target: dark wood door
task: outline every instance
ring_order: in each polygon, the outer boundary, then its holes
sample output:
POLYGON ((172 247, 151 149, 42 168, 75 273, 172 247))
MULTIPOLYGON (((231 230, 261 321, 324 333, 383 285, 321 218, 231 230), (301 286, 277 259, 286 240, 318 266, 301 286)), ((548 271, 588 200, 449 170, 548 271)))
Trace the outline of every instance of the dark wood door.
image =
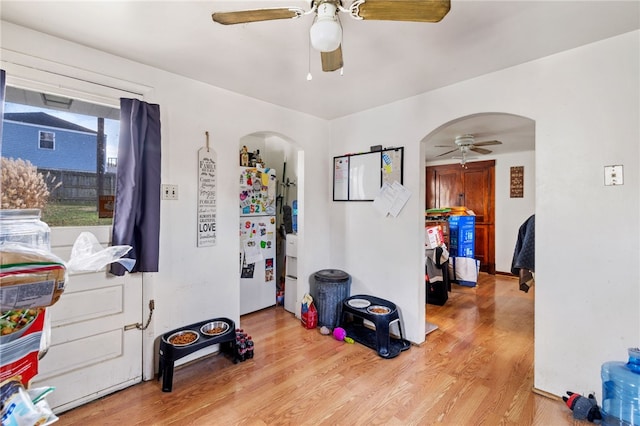
POLYGON ((464 206, 468 209, 473 210, 476 215, 475 238, 475 257, 481 261, 481 271, 495 274, 495 210, 494 180, 495 160, 466 163, 466 169, 457 164, 426 167, 426 192, 427 208, 442 208, 456 206, 464 206))
MULTIPOLYGON (((438 208, 442 206, 462 205, 464 196, 462 176, 459 168, 449 168, 437 169, 433 175, 433 179, 431 183, 428 187, 432 187, 433 191, 427 190, 427 195, 432 194, 433 200, 428 199, 427 206, 438 206, 432 208, 438 208)), ((427 168, 428 173, 430 168, 427 168)))

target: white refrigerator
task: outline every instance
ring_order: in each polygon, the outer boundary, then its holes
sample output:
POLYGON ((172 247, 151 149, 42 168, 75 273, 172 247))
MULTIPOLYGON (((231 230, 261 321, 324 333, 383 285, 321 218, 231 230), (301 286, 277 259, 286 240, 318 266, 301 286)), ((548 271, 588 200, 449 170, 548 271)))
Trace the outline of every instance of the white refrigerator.
POLYGON ((275 305, 276 299, 276 177, 275 169, 263 168, 246 168, 242 167, 240 171, 240 191, 239 196, 240 218, 239 228, 240 236, 240 315, 242 315, 275 305))

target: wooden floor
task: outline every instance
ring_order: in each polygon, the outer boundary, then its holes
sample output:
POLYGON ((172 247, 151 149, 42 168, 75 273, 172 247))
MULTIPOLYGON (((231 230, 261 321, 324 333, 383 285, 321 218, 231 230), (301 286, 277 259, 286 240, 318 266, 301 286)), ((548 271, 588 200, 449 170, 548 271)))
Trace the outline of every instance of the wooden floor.
POLYGON ((318 330, 305 330, 296 318, 281 307, 271 308, 242 317, 241 325, 253 338, 256 347, 254 359, 236 365, 222 355, 215 355, 178 368, 174 374, 173 393, 163 393, 159 381, 145 382, 62 414, 58 425, 316 425, 543 425, 547 426, 589 424, 575 421, 565 403, 533 393, 533 304, 535 289, 526 294, 518 290, 517 281, 511 277, 482 275, 478 287, 470 288, 454 285, 446 306, 427 305, 427 320, 439 326, 421 346, 414 346, 394 359, 382 359, 372 350, 359 344, 348 344, 320 334, 318 330))

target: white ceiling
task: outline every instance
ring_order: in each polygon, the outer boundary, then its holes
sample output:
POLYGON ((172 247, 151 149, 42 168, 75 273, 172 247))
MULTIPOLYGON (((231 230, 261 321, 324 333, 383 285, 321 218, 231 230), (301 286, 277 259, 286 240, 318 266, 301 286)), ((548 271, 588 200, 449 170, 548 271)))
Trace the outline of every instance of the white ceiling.
MULTIPOLYGON (((211 1, 42 1, 1 0, 0 17, 10 22, 281 106, 327 119, 333 119, 399 100, 454 83, 640 28, 640 0, 596 1, 510 0, 506 1, 452 0, 450 13, 439 23, 425 23, 353 20, 346 14, 340 14, 343 29, 344 76, 339 71, 325 74, 321 71, 319 53, 309 50, 308 30, 312 23, 312 15, 297 19, 225 26, 212 22, 211 12, 272 7, 295 6, 308 9, 310 1, 293 0, 211 1), (313 78, 310 82, 306 78, 310 68, 313 78)), ((482 123, 475 121, 474 131, 486 133, 491 139, 501 138, 502 124, 517 128, 517 123, 491 123, 490 117, 484 115, 482 123)), ((463 129, 450 129, 450 136, 462 133, 463 129)), ((343 5, 348 6, 352 0, 343 0, 343 5)))

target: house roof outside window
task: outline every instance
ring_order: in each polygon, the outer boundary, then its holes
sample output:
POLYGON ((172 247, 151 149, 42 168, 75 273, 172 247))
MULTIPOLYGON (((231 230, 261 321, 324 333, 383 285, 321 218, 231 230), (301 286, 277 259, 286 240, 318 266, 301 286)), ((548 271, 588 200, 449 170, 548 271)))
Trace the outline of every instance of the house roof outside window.
POLYGON ((84 132, 95 134, 98 132, 65 120, 56 117, 43 112, 24 112, 22 113, 4 113, 4 120, 8 121, 24 123, 40 126, 49 127, 60 129, 84 132))

